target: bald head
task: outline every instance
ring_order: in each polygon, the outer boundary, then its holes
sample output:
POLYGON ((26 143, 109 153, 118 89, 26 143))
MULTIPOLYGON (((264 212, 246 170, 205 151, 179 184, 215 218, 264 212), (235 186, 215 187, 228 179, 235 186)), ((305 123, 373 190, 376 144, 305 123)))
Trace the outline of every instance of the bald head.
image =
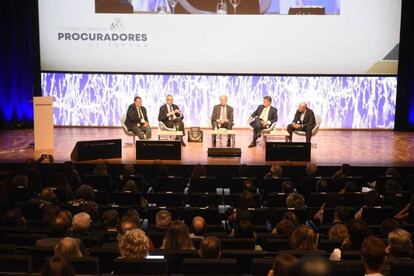
POLYGON ((197 236, 201 236, 204 235, 206 228, 206 223, 204 219, 205 218, 199 217, 201 216, 197 216, 193 218, 192 223, 192 230, 193 234, 197 236))
POLYGON ((305 102, 301 102, 299 105, 298 109, 301 113, 302 112, 306 111, 307 107, 307 103, 305 102))
POLYGON ((79 240, 69 237, 65 237, 59 241, 55 247, 54 255, 56 256, 69 257, 82 257, 82 253, 81 253, 79 244, 80 242, 79 240))
POLYGON ((72 224, 72 230, 76 232, 85 232, 89 231, 91 220, 91 219, 88 213, 84 212, 80 212, 73 217, 72 224))

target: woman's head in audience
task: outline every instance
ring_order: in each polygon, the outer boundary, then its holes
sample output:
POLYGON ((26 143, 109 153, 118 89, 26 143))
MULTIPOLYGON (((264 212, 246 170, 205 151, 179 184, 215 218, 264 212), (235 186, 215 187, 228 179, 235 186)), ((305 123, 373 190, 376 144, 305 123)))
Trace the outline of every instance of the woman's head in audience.
POLYGON ((329 240, 338 242, 342 243, 345 241, 343 240, 349 239, 349 234, 348 229, 344 224, 338 223, 336 223, 332 225, 328 232, 328 236, 329 240))
POLYGON ((207 175, 207 171, 206 167, 200 164, 198 164, 194 166, 191 174, 191 178, 193 179, 197 179, 202 177, 206 177, 207 175))
POLYGON ((145 258, 149 253, 149 239, 146 235, 145 232, 139 229, 135 229, 127 232, 119 239, 119 248, 121 257, 131 259, 136 259, 140 260, 145 258))
POLYGON ((54 255, 57 256, 61 256, 66 258, 75 257, 82 257, 82 254, 80 248, 79 240, 70 237, 66 237, 62 239, 56 244, 54 251, 54 255))
POLYGON ((282 219, 285 219, 293 223, 295 227, 295 228, 299 226, 300 224, 300 222, 298 218, 294 212, 289 211, 284 213, 282 219))
POLYGON ((297 262, 297 258, 289 254, 285 254, 281 253, 283 254, 279 254, 275 257, 274 262, 272 266, 272 269, 268 272, 268 276, 288 276, 293 267, 295 266, 297 262))
POLYGON ((74 270, 70 263, 63 257, 59 256, 53 256, 44 266, 40 274, 42 276, 74 276, 75 274, 74 270))
POLYGON ((386 248, 386 252, 389 257, 396 258, 409 258, 410 254, 412 251, 413 245, 412 240, 412 236, 408 231, 401 229, 395 229, 388 234, 388 247, 386 248))
POLYGON ((176 220, 172 222, 172 223, 166 232, 162 247, 164 249, 194 249, 193 244, 191 240, 188 227, 181 221, 176 220))
POLYGON ((317 250, 317 235, 314 230, 306 226, 302 225, 295 229, 290 238, 290 243, 291 249, 296 250, 310 251, 317 250))
POLYGON ((275 229, 275 233, 276 237, 281 238, 285 238, 290 239, 292 233, 293 233, 296 228, 295 224, 294 224, 290 221, 286 219, 282 219, 276 226, 275 229))
POLYGON ((170 212, 166 210, 161 210, 156 213, 155 222, 155 224, 156 228, 161 229, 168 229, 170 226, 172 222, 172 217, 170 212))
POLYGON ((94 170, 94 174, 99 175, 108 175, 107 165, 105 164, 97 164, 94 170))
POLYGON ((305 206, 305 200, 303 196, 303 195, 296 193, 290 193, 286 199, 286 206, 289 208, 304 208, 305 206))
POLYGON ((245 220, 240 222, 235 226, 234 231, 234 238, 247 239, 256 239, 256 235, 252 224, 248 221, 245 220))
POLYGON ((93 188, 89 185, 81 185, 77 190, 75 194, 75 198, 78 199, 82 199, 86 201, 93 201, 95 198, 95 192, 93 188))
POLYGON ((200 242, 200 246, 199 253, 200 257, 203 258, 216 259, 221 257, 221 240, 214 236, 207 236, 200 242))

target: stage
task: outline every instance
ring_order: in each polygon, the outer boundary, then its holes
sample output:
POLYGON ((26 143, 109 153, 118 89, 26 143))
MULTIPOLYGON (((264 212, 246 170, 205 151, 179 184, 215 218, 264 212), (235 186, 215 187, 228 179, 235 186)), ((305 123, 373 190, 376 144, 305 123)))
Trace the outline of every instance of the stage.
MULTIPOLYGON (((325 166, 337 166, 343 163, 347 163, 357 166, 386 166, 405 167, 414 166, 414 133, 377 130, 321 130, 312 140, 312 162, 325 166)), ((55 150, 50 152, 54 157, 56 162, 62 162, 70 160, 70 154, 77 141, 111 139, 122 139, 123 144, 122 153, 122 158, 116 159, 105 159, 109 163, 164 164, 181 164, 186 165, 190 164, 231 165, 243 164, 258 165, 272 164, 276 162, 266 162, 263 139, 259 139, 259 145, 255 148, 247 148, 251 141, 252 131, 248 129, 237 129, 236 140, 236 147, 240 147, 242 151, 241 158, 209 158, 206 151, 211 145, 210 129, 204 129, 204 143, 187 143, 187 136, 184 137, 188 147, 182 147, 182 161, 163 160, 141 161, 135 160, 135 148, 132 144, 132 137, 126 136, 120 128, 101 128, 55 127, 55 150)), ((33 141, 33 130, 27 129, 19 130, 3 130, 0 134, 0 162, 5 163, 23 162, 26 158, 38 158, 42 153, 50 153, 47 151, 35 151, 30 146, 33 141)), ((305 137, 294 136, 294 141, 303 142, 305 137)), ((152 137, 156 139, 158 130, 153 128, 152 137)), ((226 146, 226 137, 223 137, 222 146, 226 146)), ((92 163, 98 161, 85 161, 82 163, 92 163)), ((294 164, 304 164, 296 162, 294 164)))

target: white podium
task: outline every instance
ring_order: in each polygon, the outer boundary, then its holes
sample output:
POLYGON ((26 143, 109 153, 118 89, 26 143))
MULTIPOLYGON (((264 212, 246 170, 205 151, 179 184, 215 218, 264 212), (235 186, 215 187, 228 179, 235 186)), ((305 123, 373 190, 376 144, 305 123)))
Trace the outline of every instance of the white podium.
POLYGON ((33 97, 34 111, 34 142, 35 150, 54 150, 54 133, 53 110, 53 99, 52 95, 47 97, 33 97))

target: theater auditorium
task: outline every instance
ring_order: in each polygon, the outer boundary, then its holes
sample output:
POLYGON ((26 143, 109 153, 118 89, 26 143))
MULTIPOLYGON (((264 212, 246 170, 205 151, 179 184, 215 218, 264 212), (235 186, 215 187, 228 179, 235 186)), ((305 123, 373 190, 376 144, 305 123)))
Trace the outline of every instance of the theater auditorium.
POLYGON ((414 275, 414 26, 414 2, 406 0, 2 0, 0 21, 0 275, 161 275, 380 276, 414 275))

